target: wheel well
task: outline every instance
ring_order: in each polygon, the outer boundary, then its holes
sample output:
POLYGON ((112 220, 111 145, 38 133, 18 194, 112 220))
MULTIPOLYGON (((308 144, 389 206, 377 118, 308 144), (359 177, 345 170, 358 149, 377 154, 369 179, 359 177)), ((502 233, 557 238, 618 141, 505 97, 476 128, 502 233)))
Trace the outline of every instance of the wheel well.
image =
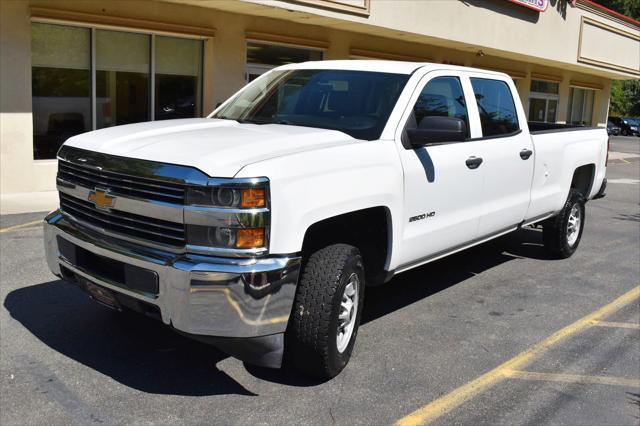
POLYGON ((574 172, 571 184, 571 188, 576 190, 582 194, 586 200, 591 190, 592 186, 595 172, 595 164, 589 164, 577 168, 574 172))
POLYGON ((386 276, 385 268, 390 250, 391 217, 387 208, 380 206, 347 213, 325 219, 310 226, 305 233, 302 250, 303 260, 307 259, 310 254, 319 249, 332 244, 341 243, 353 245, 359 249, 363 257, 367 282, 369 285, 384 282, 386 276))

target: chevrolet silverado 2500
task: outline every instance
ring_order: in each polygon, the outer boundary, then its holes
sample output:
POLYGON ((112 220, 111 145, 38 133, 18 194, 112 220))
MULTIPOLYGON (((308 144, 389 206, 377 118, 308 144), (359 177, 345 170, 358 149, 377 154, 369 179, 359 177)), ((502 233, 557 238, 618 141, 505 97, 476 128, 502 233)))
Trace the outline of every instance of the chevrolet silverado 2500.
POLYGON ((209 342, 247 362, 276 368, 285 362, 308 374, 332 378, 346 366, 354 347, 367 285, 383 284, 396 274, 532 224, 542 224, 545 249, 555 258, 569 258, 577 248, 583 232, 586 201, 604 196, 607 149, 607 130, 527 122, 513 82, 506 74, 448 65, 376 61, 327 61, 288 65, 274 69, 245 87, 205 118, 159 121, 106 128, 72 137, 60 148, 57 181, 61 207, 47 216, 45 226, 47 261, 54 274, 80 286, 99 302, 120 309, 132 309, 157 318, 182 333, 209 342))

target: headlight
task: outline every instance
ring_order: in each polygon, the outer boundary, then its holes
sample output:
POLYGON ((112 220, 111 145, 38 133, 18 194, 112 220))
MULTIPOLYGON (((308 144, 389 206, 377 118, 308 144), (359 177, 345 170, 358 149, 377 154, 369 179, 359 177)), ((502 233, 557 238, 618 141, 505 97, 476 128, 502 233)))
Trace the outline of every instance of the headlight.
POLYGON ((269 201, 269 182, 265 177, 255 179, 232 179, 228 180, 214 179, 206 186, 192 186, 187 189, 185 215, 186 233, 188 249, 193 252, 202 252, 209 253, 215 249, 248 251, 252 253, 263 253, 268 249, 268 242, 270 218, 269 201))
POLYGON ((226 186, 208 186, 206 187, 190 187, 187 192, 187 204, 191 205, 217 207, 224 208, 260 208, 267 206, 266 197, 266 192, 264 187, 256 187, 242 188, 226 186))

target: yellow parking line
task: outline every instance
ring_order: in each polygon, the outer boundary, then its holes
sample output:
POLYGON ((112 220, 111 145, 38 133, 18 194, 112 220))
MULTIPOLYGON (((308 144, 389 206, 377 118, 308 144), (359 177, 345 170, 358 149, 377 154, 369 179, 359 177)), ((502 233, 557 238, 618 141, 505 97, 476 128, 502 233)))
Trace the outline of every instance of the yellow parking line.
POLYGON ((508 372, 521 369, 531 361, 536 356, 544 352, 557 343, 591 325, 592 321, 611 314, 625 306, 640 296, 640 286, 638 286, 603 307, 562 329, 513 358, 481 376, 463 385, 449 393, 429 403, 397 421, 395 425, 416 425, 429 423, 454 409, 481 392, 491 387, 505 378, 508 372))
POLYGON ((593 322, 592 320, 592 325, 601 327, 624 328, 640 330, 640 324, 635 323, 617 322, 613 322, 594 320, 593 322))
POLYGON ((42 219, 30 222, 12 226, 0 229, 0 233, 4 233, 9 232, 16 230, 34 226, 43 223, 42 219))
POLYGON ((547 381, 584 384, 599 384, 619 386, 636 387, 640 388, 640 379, 632 379, 620 377, 582 375, 547 373, 520 371, 511 370, 513 371, 506 371, 505 376, 512 379, 518 379, 538 381, 547 381))

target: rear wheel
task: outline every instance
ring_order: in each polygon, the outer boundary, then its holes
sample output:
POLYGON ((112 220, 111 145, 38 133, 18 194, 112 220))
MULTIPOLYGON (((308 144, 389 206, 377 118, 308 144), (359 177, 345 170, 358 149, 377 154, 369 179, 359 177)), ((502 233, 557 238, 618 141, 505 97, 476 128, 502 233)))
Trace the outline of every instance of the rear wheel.
POLYGON ((546 220, 543 224, 543 238, 545 250, 554 258, 562 259, 570 257, 576 250, 581 239, 585 221, 585 200, 581 193, 575 190, 571 189, 567 200, 563 208, 557 216, 546 220))
POLYGON ((365 284, 363 260, 358 249, 347 244, 335 244, 316 251, 309 258, 303 270, 297 292, 285 342, 288 363, 304 373, 323 378, 330 378, 339 374, 349 361, 355 342, 361 315, 365 284))

